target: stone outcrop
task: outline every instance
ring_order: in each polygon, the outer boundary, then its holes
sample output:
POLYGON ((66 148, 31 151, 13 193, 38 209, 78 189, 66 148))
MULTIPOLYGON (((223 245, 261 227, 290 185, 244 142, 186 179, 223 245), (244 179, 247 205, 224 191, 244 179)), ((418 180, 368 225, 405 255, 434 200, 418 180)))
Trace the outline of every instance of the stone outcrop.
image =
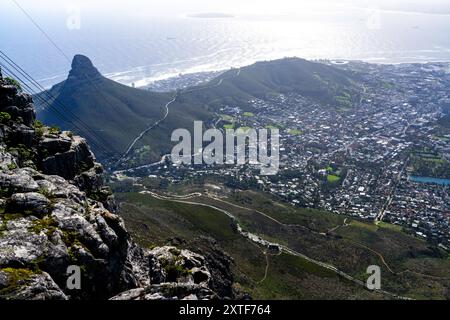
POLYGON ((114 300, 147 300, 164 299, 171 300, 178 299, 193 300, 214 299, 219 297, 210 287, 211 279, 211 273, 205 265, 204 257, 186 250, 180 250, 175 247, 170 246, 162 247, 156 248, 148 252, 150 283, 148 286, 123 292, 111 299, 114 300))
MULTIPOLYGON (((103 185, 103 168, 96 160, 85 140, 68 132, 62 132, 56 128, 48 128, 37 122, 31 97, 21 91, 13 81, 2 78, 0 73, 0 299, 34 299, 38 300, 95 299, 134 300, 165 299, 204 299, 223 298, 222 292, 232 292, 223 289, 219 294, 214 290, 217 283, 213 276, 229 277, 229 273, 211 270, 206 257, 170 246, 145 250, 136 245, 125 228, 123 220, 114 213, 114 199, 109 189, 103 185), (68 275, 67 271, 69 266, 78 266, 81 271, 81 289, 71 290, 67 286, 68 275)), ((225 279, 218 282, 231 288, 231 280, 225 279)))

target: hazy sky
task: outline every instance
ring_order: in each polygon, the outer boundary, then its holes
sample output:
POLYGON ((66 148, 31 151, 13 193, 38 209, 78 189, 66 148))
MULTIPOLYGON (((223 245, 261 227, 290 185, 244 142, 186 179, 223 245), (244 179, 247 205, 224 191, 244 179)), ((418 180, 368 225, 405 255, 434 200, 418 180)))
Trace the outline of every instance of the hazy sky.
MULTIPOLYGON (((175 16, 188 13, 218 12, 239 15, 289 14, 318 13, 325 11, 333 11, 350 7, 378 7, 382 9, 393 10, 418 11, 450 13, 450 4, 448 0, 320 0, 129 0, 123 1, 113 0, 16 0, 25 8, 41 14, 62 14, 72 5, 78 6, 85 12, 99 14, 111 14, 161 16, 175 16)), ((11 0, 1 0, 2 12, 15 10, 11 0)))
POLYGON ((102 71, 113 74, 127 72, 143 67, 136 75, 142 78, 202 70, 218 70, 225 67, 249 64, 258 60, 273 59, 285 56, 296 56, 313 59, 322 58, 363 59, 374 61, 426 61, 430 59, 449 60, 450 42, 447 35, 450 28, 450 0, 0 0, 0 46, 39 79, 46 79, 53 84, 65 77, 70 63, 57 51, 14 3, 18 2, 62 49, 69 56, 80 53, 90 56, 102 71), (188 14, 221 13, 233 15, 235 19, 199 19, 185 18, 188 14))

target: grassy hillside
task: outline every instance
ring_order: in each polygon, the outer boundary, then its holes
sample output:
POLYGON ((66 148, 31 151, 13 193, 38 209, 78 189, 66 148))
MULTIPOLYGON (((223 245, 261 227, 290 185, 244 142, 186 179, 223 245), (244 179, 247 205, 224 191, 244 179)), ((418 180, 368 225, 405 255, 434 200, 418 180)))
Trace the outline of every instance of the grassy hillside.
POLYGON ((293 58, 264 62, 260 62, 243 69, 239 77, 232 78, 227 82, 231 85, 242 90, 248 94, 256 97, 263 98, 269 94, 274 93, 286 93, 295 92, 307 97, 315 99, 320 102, 326 104, 334 104, 339 103, 338 98, 348 92, 358 91, 352 75, 346 72, 327 65, 307 61, 302 59, 293 58))
POLYGON ((265 253, 263 249, 242 238, 235 230, 230 219, 218 211, 192 205, 178 204, 150 198, 146 195, 134 193, 117 195, 121 201, 121 214, 132 233, 142 245, 150 247, 160 244, 165 244, 169 238, 177 237, 187 241, 184 246, 194 250, 198 250, 202 237, 212 238, 234 259, 233 271, 238 288, 251 293, 255 299, 307 299, 316 298, 320 299, 335 298, 341 299, 376 298, 380 297, 339 278, 336 274, 315 265, 301 258, 284 254, 278 255, 272 255, 265 253), (269 265, 267 275, 265 268, 269 265))
POLYGON ((214 111, 219 106, 224 104, 245 105, 254 97, 263 99, 273 95, 291 93, 297 93, 326 105, 337 106, 341 104, 343 100, 356 101, 360 90, 353 75, 345 71, 326 65, 296 58, 256 63, 238 70, 230 70, 202 87, 195 88, 193 92, 183 93, 176 105, 183 108, 193 105, 214 111))
MULTIPOLYGON (((193 198, 189 201, 212 205, 232 213, 244 229, 260 236, 267 240, 284 245, 311 258, 334 265, 343 271, 363 281, 367 278, 366 270, 369 265, 380 265, 382 272, 382 289, 412 298, 442 299, 450 297, 450 262, 446 253, 404 233, 400 228, 387 224, 376 224, 351 219, 325 212, 293 207, 267 195, 250 191, 231 192, 222 190, 220 194, 227 195, 225 202, 205 196, 193 198)), ((256 298, 294 299, 327 298, 374 299, 391 297, 372 293, 303 258, 286 254, 274 254, 242 237, 236 230, 230 218, 219 211, 201 206, 181 204, 154 198, 148 195, 118 191, 117 197, 121 205, 121 214, 132 233, 145 245, 160 244, 175 236, 186 240, 186 247, 196 248, 203 237, 214 238, 218 243, 235 261, 234 273, 239 286, 250 292, 256 298)), ((183 195, 190 191, 200 191, 200 187, 190 188, 186 186, 180 189, 169 186, 172 192, 182 190, 183 195)))

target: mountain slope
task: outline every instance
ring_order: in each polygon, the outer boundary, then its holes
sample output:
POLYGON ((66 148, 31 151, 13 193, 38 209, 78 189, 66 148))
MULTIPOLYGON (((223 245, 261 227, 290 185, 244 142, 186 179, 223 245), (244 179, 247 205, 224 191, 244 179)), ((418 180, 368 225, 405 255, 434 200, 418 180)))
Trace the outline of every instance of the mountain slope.
POLYGON ((184 248, 198 248, 205 239, 212 239, 232 257, 235 284, 258 299, 392 299, 394 294, 404 297, 423 299, 448 299, 450 295, 450 261, 446 252, 386 223, 377 224, 323 211, 294 207, 264 192, 252 190, 232 190, 221 184, 220 179, 210 177, 200 181, 164 185, 149 178, 115 182, 112 187, 120 204, 120 214, 126 222, 130 231, 143 245, 165 243, 166 239, 176 237, 184 248), (367 279, 367 266, 380 265, 382 277, 382 289, 392 293, 368 291, 364 286, 355 284, 305 257, 331 265, 364 283, 367 279), (272 243, 271 248, 251 240, 238 231, 237 224, 244 230, 272 243), (141 183, 153 193, 141 194, 141 183), (275 248, 280 244, 285 247, 283 254, 275 248), (148 229, 159 231, 149 234, 148 229), (231 220, 229 214, 236 218, 231 220))
MULTIPOLYGON (((41 93, 36 97, 38 113, 38 118, 48 125, 55 125, 65 129, 71 129, 71 124, 59 119, 55 115, 42 100, 48 101, 50 96, 55 98, 49 103, 56 108, 61 109, 63 105, 79 118, 83 120, 90 128, 113 148, 110 152, 119 153, 124 151, 132 139, 147 126, 161 117, 164 113, 163 106, 169 98, 169 94, 154 93, 136 89, 125 86, 103 77, 95 68, 87 57, 76 55, 73 60, 72 67, 67 80, 54 86, 47 92, 41 93)), ((64 112, 69 119, 73 119, 71 114, 64 112)), ((84 132, 76 132, 83 134, 84 132)))
MULTIPOLYGON (((68 107, 79 118, 86 122, 104 140, 108 142, 106 146, 116 155, 123 154, 132 141, 150 125, 161 119, 164 119, 149 132, 145 133, 134 146, 134 150, 146 146, 149 151, 141 155, 143 163, 159 160, 162 155, 170 152, 172 145, 170 138, 172 131, 179 128, 193 129, 193 121, 198 120, 205 121, 207 126, 211 125, 217 110, 225 104, 235 104, 243 107, 255 98, 263 99, 271 95, 291 93, 298 93, 318 103, 332 107, 340 105, 339 97, 346 96, 357 100, 360 89, 356 84, 354 75, 327 65, 296 58, 262 62, 246 67, 227 71, 205 85, 169 93, 155 93, 126 87, 105 78, 95 69, 88 58, 77 55, 74 59, 68 80, 55 86, 48 92, 57 98, 51 104, 57 108, 62 104, 68 107), (168 116, 164 118, 166 111, 165 105, 173 99, 169 105, 168 116)), ((41 104, 38 116, 45 123, 50 125, 54 124, 66 129, 71 129, 70 124, 61 121, 41 104)), ((78 132, 75 128, 76 133, 84 134, 89 141, 91 135, 86 132, 78 132)), ((45 97, 45 93, 41 93, 38 97, 45 97)))
POLYGON ((230 78, 224 81, 225 85, 219 89, 215 89, 219 94, 223 94, 229 91, 239 90, 253 97, 263 98, 270 94, 284 94, 294 92, 315 100, 323 104, 335 104, 339 102, 335 98, 347 91, 356 91, 360 88, 355 87, 354 75, 327 65, 308 61, 303 59, 295 58, 284 59, 265 62, 259 62, 247 67, 241 69, 239 76, 230 78))

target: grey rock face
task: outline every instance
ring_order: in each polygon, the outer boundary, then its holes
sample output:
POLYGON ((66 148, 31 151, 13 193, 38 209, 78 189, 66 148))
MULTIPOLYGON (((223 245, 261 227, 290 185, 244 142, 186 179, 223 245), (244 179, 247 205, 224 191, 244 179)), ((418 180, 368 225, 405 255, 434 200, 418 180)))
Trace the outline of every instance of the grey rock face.
POLYGON ((149 252, 150 271, 151 281, 153 284, 157 284, 170 282, 185 283, 194 283, 207 287, 210 279, 210 274, 204 263, 204 258, 200 255, 191 252, 187 250, 180 250, 174 247, 167 246, 165 247, 155 248, 149 252))
MULTIPOLYGON (((2 172, 6 170, 11 167, 17 167, 17 164, 15 159, 11 154, 6 152, 3 147, 0 147, 0 169, 2 172)), ((1 178, 0 178, 0 181, 2 181, 1 178)), ((0 175, 0 177, 3 176, 1 175, 0 175)), ((1 140, 1 136, 0 138, 1 140)))
POLYGON ((66 152, 70 149, 72 145, 72 141, 68 138, 67 138, 45 137, 45 138, 41 140, 39 145, 41 149, 54 154, 60 152, 66 152))
MULTIPOLYGON (((67 297, 78 299, 105 299, 122 291, 149 284, 148 259, 143 251, 132 242, 120 218, 104 208, 103 204, 89 198, 73 184, 61 177, 44 175, 33 169, 22 168, 4 172, 3 185, 8 186, 9 194, 2 198, 3 213, 0 213, 0 271, 9 268, 16 268, 46 272, 67 297), (78 265, 84 270, 82 275, 83 289, 73 292, 65 290, 67 267, 71 265, 78 265), (22 191, 36 189, 45 194, 22 191)), ((0 286, 0 293, 4 289, 0 286)))
POLYGON ((10 212, 21 212, 38 215, 39 216, 48 213, 50 209, 50 201, 44 196, 38 193, 34 192, 28 193, 16 193, 11 196, 7 205, 7 210, 10 212))
MULTIPOLYGON (((23 278, 22 281, 23 285, 15 286, 15 284, 11 284, 5 289, 6 294, 5 295, 8 299, 15 300, 68 300, 68 297, 64 293, 47 273, 41 272, 42 273, 31 274, 27 277, 26 273, 22 273, 23 278)), ((0 271, 0 279, 4 279, 4 285, 8 285, 12 279, 8 272, 0 271)), ((0 280, 0 286, 2 286, 2 281, 0 280)))
MULTIPOLYGON (((0 187, 2 188, 3 192, 9 194, 16 193, 33 192, 38 191, 39 187, 36 181, 24 170, 19 169, 12 171, 4 171, 0 172, 0 187)), ((11 155, 10 158, 14 158, 11 155)))
MULTIPOLYGON (((59 152, 43 160, 42 165, 42 172, 49 175, 57 175, 70 180, 74 179, 76 175, 94 166, 95 162, 95 158, 88 146, 85 140, 79 137, 74 137, 70 149, 64 152, 59 152)), ((65 146, 62 142, 60 146, 65 146)))
POLYGON ((207 287, 191 283, 165 283, 152 285, 145 288, 134 289, 120 294, 111 298, 111 300, 183 300, 207 300, 218 299, 217 295, 207 287))
MULTIPOLYGON (((23 145, 27 147, 31 147, 33 144, 35 136, 35 130, 23 124, 19 125, 13 126, 8 134, 8 140, 9 138, 11 144, 19 145, 23 145)), ((27 123, 32 122, 30 119, 27 123)), ((31 120, 31 115, 30 118, 31 120)))

